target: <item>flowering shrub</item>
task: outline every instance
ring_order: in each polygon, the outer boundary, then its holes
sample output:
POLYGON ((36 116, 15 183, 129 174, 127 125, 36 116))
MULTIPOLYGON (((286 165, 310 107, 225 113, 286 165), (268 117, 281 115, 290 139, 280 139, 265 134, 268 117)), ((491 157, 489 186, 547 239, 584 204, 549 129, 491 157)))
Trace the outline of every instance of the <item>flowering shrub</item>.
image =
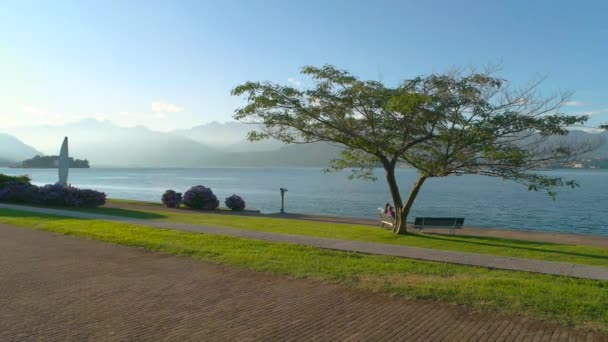
POLYGON ((66 187, 67 191, 64 198, 64 205, 72 207, 95 207, 103 205, 106 203, 106 194, 102 192, 97 191, 88 189, 79 189, 72 187, 66 187))
POLYGON ((36 204, 40 204, 52 206, 61 206, 65 204, 64 199, 67 196, 68 188, 59 184, 51 185, 50 184, 38 188, 37 200, 36 204))
POLYGON ((23 181, 8 181, 0 189, 0 202, 5 202, 35 205, 63 206, 72 207, 94 207, 103 205, 106 201, 106 193, 85 189, 79 189, 70 186, 66 187, 58 184, 39 187, 23 181))
POLYGON ((201 185, 199 185, 191 188, 184 194, 183 199, 183 204, 190 208, 195 209, 213 210, 217 209, 219 205, 219 201, 210 188, 205 187, 201 185))
POLYGON ((38 204, 38 187, 27 182, 17 181, 7 181, 0 189, 0 202, 20 203, 27 204, 38 204))
POLYGON ((182 201, 182 194, 177 192, 173 190, 168 190, 162 195, 161 200, 162 204, 169 208, 176 208, 182 201))
POLYGON ((225 204, 226 206, 234 211, 243 211, 246 205, 245 201, 239 196, 235 194, 233 194, 233 195, 227 198, 226 197, 225 204))

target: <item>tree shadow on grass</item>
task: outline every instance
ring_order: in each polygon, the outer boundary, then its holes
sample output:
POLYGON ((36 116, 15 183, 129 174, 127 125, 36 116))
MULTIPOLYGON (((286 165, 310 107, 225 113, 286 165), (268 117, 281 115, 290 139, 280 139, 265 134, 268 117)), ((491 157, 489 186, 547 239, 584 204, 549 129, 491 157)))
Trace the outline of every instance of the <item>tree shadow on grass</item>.
POLYGON ((466 239, 482 239, 492 241, 510 242, 522 245, 543 245, 564 246, 568 245, 563 245, 531 241, 506 239, 468 236, 459 236, 457 240, 445 237, 437 236, 433 236, 426 234, 418 234, 417 237, 424 239, 447 241, 466 244, 484 246, 495 247, 509 249, 514 249, 546 253, 563 255, 584 257, 594 259, 605 261, 608 261, 608 256, 605 256, 593 254, 581 253, 547 249, 538 247, 531 247, 507 245, 496 243, 476 241, 466 241, 466 239))
POLYGON ((155 213, 144 211, 116 208, 102 208, 85 208, 77 209, 78 211, 83 212, 101 215, 118 216, 127 218, 142 219, 148 220, 161 219, 166 219, 170 216, 163 214, 159 213, 155 213))
MULTIPOLYGON (((52 209, 88 213, 99 215, 115 216, 129 218, 149 220, 158 219, 165 219, 169 216, 162 214, 136 210, 113 208, 77 208, 55 207, 45 207, 40 208, 45 208, 52 209)), ((50 218, 55 217, 60 217, 64 219, 74 219, 74 217, 51 214, 37 213, 32 211, 28 211, 16 209, 3 209, 0 212, 0 216, 21 217, 32 217, 35 215, 40 215, 40 217, 50 218)))
POLYGON ((0 208, 0 217, 15 218, 37 218, 62 220, 67 219, 73 219, 65 216, 59 216, 47 214, 33 212, 16 210, 12 209, 8 209, 0 208))
POLYGON ((522 239, 518 239, 502 237, 485 236, 475 235, 451 235, 445 234, 441 232, 424 232, 417 235, 419 236, 427 238, 429 237, 449 241, 457 241, 472 242, 463 240, 482 240, 490 242, 503 243, 511 243, 521 245, 544 245, 561 246, 565 246, 562 244, 551 242, 528 240, 522 239))

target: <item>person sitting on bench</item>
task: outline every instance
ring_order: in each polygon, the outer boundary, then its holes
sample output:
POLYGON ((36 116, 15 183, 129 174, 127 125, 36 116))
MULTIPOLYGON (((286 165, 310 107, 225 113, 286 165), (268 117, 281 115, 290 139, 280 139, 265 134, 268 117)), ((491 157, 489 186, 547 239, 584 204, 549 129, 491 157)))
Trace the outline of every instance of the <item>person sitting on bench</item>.
POLYGON ((393 207, 391 206, 389 206, 388 211, 386 213, 392 217, 394 219, 396 218, 396 214, 393 207))
POLYGON ((386 203, 384 209, 384 213, 387 214, 388 214, 389 210, 390 206, 391 207, 389 203, 386 203))

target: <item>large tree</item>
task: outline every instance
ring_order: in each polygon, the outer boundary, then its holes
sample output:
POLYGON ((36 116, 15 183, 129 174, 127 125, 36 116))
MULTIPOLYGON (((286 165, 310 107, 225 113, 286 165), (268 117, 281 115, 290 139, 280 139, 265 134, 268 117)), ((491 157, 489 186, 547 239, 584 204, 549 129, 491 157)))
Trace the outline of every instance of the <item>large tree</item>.
POLYGON ((339 159, 332 161, 330 168, 335 170, 353 168, 352 177, 373 178, 373 167, 379 165, 384 168, 386 180, 397 212, 395 233, 405 233, 407 217, 420 188, 427 178, 469 173, 497 176, 526 183, 533 190, 547 189, 560 185, 576 185, 572 182, 529 172, 547 162, 572 156, 585 148, 566 144, 546 144, 547 136, 567 134, 566 127, 586 122, 587 118, 560 114, 555 112, 568 96, 542 98, 535 94, 538 83, 520 90, 509 89, 503 80, 493 77, 488 73, 451 73, 414 78, 392 88, 376 81, 363 81, 345 71, 327 65, 323 67, 303 67, 302 74, 312 77, 314 86, 305 89, 266 82, 248 82, 238 86, 232 92, 234 96, 246 95, 247 104, 235 112, 235 119, 260 124, 261 129, 250 133, 249 140, 274 138, 286 143, 330 142, 345 147, 339 159), (395 169, 402 162, 416 168, 420 175, 404 204, 395 175, 395 169))
POLYGON ((603 138, 577 140, 564 137, 569 134, 569 128, 587 122, 588 116, 566 115, 559 112, 559 108, 569 97, 569 93, 548 97, 544 97, 538 94, 539 81, 519 89, 513 89, 503 80, 492 76, 490 72, 464 74, 455 72, 442 75, 434 75, 414 81, 414 91, 430 97, 438 116, 432 138, 403 153, 400 157, 418 170, 418 177, 402 210, 402 216, 407 218, 418 192, 428 178, 470 174, 497 177, 526 185, 529 190, 546 191, 549 196, 556 197, 555 187, 577 187, 576 181, 553 177, 540 171, 556 163, 562 163, 579 155, 597 148, 603 142, 603 138))

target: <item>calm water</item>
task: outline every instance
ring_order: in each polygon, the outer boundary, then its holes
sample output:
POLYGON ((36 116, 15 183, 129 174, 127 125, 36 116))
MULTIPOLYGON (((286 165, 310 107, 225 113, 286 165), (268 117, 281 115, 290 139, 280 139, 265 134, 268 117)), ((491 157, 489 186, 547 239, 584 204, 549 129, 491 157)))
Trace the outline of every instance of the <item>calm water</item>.
MULTIPOLYGON (((234 193, 244 197, 249 207, 259 209, 264 213, 278 212, 280 208, 279 187, 287 187, 286 211, 296 213, 308 213, 369 218, 376 218, 376 209, 391 198, 386 185, 382 180, 382 172, 378 170, 379 182, 349 181, 344 174, 323 174, 320 169, 306 168, 211 168, 205 169, 71 169, 69 182, 74 186, 105 191, 111 198, 117 198, 159 201, 163 191, 170 188, 183 192, 193 185, 203 185, 211 187, 222 202, 224 198, 234 193)), ((544 231, 559 231, 583 234, 608 235, 608 170, 556 170, 548 174, 577 180, 582 187, 574 190, 561 190, 555 202, 543 193, 528 192, 524 186, 492 178, 477 176, 467 176, 432 179, 426 182, 416 202, 410 219, 416 216, 464 216, 466 225, 544 231)), ((0 169, 0 173, 15 175, 20 174, 29 174, 36 185, 54 183, 57 179, 57 170, 47 169, 0 169)), ((415 171, 405 169, 398 172, 402 194, 407 193, 416 176, 415 171)))

